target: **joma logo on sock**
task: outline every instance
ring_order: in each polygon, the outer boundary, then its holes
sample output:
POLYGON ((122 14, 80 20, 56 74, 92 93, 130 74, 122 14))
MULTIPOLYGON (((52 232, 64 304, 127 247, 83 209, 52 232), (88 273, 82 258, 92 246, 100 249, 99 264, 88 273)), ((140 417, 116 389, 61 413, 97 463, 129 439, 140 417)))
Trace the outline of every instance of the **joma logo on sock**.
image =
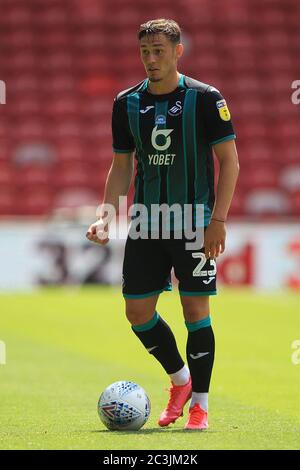
POLYGON ((6 85, 4 81, 0 80, 0 104, 6 104, 6 85))
POLYGON ((4 342, 5 341, 0 341, 0 365, 5 365, 6 363, 6 346, 4 342))
POLYGON ((195 354, 190 354, 190 357, 193 359, 198 359, 209 354, 209 352, 204 352, 202 353, 200 352, 198 353, 194 355, 195 354))

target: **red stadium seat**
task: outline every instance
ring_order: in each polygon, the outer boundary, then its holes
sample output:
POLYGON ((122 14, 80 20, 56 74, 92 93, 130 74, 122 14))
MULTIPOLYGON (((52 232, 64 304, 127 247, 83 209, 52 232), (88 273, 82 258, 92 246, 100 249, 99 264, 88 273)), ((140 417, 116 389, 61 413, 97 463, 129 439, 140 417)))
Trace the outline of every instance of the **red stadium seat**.
POLYGON ((44 28, 53 27, 57 28, 62 26, 64 27, 67 23, 68 18, 67 13, 64 8, 64 6, 62 3, 61 5, 57 4, 53 6, 45 4, 43 9, 39 10, 35 13, 35 19, 38 24, 42 24, 44 28))
POLYGON ((240 217, 244 215, 245 193, 241 192, 237 187, 237 189, 231 203, 229 214, 229 218, 230 220, 232 216, 238 216, 240 217))
POLYGON ((67 163, 86 160, 86 153, 82 144, 82 140, 78 138, 79 139, 70 139, 66 140, 64 139, 59 143, 57 145, 57 150, 58 158, 60 163, 67 163))
POLYGON ((73 45, 76 49, 76 52, 82 54, 83 52, 90 53, 91 50, 100 48, 105 46, 106 40, 104 36, 98 28, 85 28, 84 33, 82 34, 74 34, 73 38, 73 45))
POLYGON ((80 189, 69 189, 63 190, 57 194, 54 200, 53 207, 54 209, 69 208, 79 208, 85 206, 95 206, 95 209, 100 202, 99 192, 88 189, 80 189))
MULTIPOLYGON (((0 145, 3 138, 4 140, 7 138, 7 134, 9 126, 9 123, 7 118, 3 116, 3 119, 0 115, 0 145)), ((0 152, 1 150, 1 145, 0 147, 0 152)))
POLYGON ((76 81, 73 76, 71 72, 66 71, 62 71, 57 74, 48 74, 42 77, 42 87, 46 94, 54 94, 56 98, 58 94, 66 93, 70 94, 70 92, 76 95, 76 81))
POLYGON ((39 58, 39 68, 46 73, 59 73, 67 71, 71 71, 73 66, 73 58, 70 50, 65 50, 67 51, 62 50, 62 51, 49 52, 46 56, 41 55, 39 58))
POLYGON ((254 164, 257 168, 262 164, 268 163, 276 165, 276 160, 274 157, 274 150, 270 146, 267 141, 260 141, 254 140, 253 142, 249 142, 247 146, 240 148, 240 152, 242 156, 242 162, 243 160, 242 167, 246 163, 250 163, 254 168, 254 164))
POLYGON ((78 119, 74 118, 70 118, 66 120, 62 118, 53 123, 51 130, 50 135, 53 135, 57 140, 62 139, 69 139, 78 138, 82 137, 82 135, 80 123, 78 119))
POLYGON ((268 29, 267 29, 262 32, 261 37, 261 43, 263 47, 261 47, 265 50, 266 48, 275 52, 281 49, 285 49, 286 51, 289 47, 290 43, 290 35, 288 31, 286 31, 282 28, 277 28, 279 29, 272 29, 272 33, 271 35, 268 29))
POLYGON ((107 70, 110 66, 111 62, 108 55, 99 54, 99 50, 94 52, 92 51, 85 51, 78 59, 78 68, 87 71, 92 72, 96 71, 101 73, 103 70, 107 70))
POLYGON ((283 140, 282 145, 279 149, 279 156, 278 161, 279 161, 283 164, 299 164, 300 160, 300 135, 299 138, 293 142, 288 142, 284 141, 283 140))
POLYGON ((9 188, 13 187, 14 183, 14 171, 12 166, 7 162, 2 162, 0 165, 0 187, 1 189, 5 188, 9 188))
POLYGON ((27 48, 30 52, 30 48, 33 48, 35 43, 35 36, 33 30, 27 25, 21 25, 17 28, 12 30, 7 36, 7 40, 10 47, 12 51, 17 51, 20 53, 23 48, 27 48))
POLYGON ((208 50, 213 51, 217 44, 217 38, 215 32, 211 30, 210 26, 206 27, 198 28, 192 28, 192 32, 189 35, 189 39, 191 42, 191 48, 194 52, 198 52, 204 50, 208 50))
MULTIPOLYGON (((257 69, 257 58, 256 58, 253 50, 234 51, 230 50, 232 51, 228 51, 228 59, 226 62, 222 57, 222 63, 223 63, 222 67, 226 74, 230 79, 233 74, 237 75, 237 77, 242 76, 255 74, 257 69)), ((236 89, 235 84, 235 80, 232 84, 233 91, 236 89)))
POLYGON ((72 46, 71 41, 72 43, 72 36, 70 32, 65 30, 56 30, 47 32, 47 34, 41 35, 39 38, 39 46, 45 48, 48 50, 60 48, 71 48, 72 46))
POLYGON ((2 164, 2 162, 8 162, 11 158, 12 147, 11 142, 9 139, 5 138, 0 138, 0 168, 2 164))
POLYGON ((286 20, 284 12, 279 10, 275 8, 273 9, 268 7, 267 5, 264 7, 263 3, 260 3, 260 7, 262 6, 259 11, 259 16, 261 24, 264 25, 265 30, 273 31, 274 30, 279 28, 283 28, 285 26, 285 22, 286 20))
POLYGON ((256 140, 268 142, 268 127, 264 120, 252 120, 246 119, 247 116, 243 117, 238 120, 238 124, 241 128, 240 132, 241 138, 248 142, 255 143, 256 140))
POLYGON ((25 73, 23 74, 29 73, 37 67, 37 57, 31 49, 25 50, 17 50, 17 51, 9 56, 7 65, 12 72, 17 73, 25 73))
POLYGON ((285 139, 286 139, 287 142, 293 142, 298 139, 299 139, 299 122, 298 122, 293 119, 287 119, 283 122, 279 122, 277 127, 280 127, 281 137, 285 139))
POLYGON ((292 215, 296 216, 299 220, 300 214, 300 191, 297 191, 290 195, 290 202, 292 215))
POLYGON ((248 190, 252 188, 274 188, 278 187, 278 173, 277 168, 270 164, 263 164, 262 162, 253 164, 253 162, 250 164, 245 162, 244 166, 241 164, 241 170, 239 179, 244 188, 248 190))
POLYGON ((74 94, 68 94, 55 98, 47 105, 46 112, 52 119, 56 119, 65 118, 69 116, 77 116, 79 113, 78 99, 77 101, 74 94))
POLYGON ((15 183, 18 189, 27 188, 33 189, 36 185, 40 188, 44 186, 47 187, 51 186, 52 182, 55 177, 55 174, 49 168, 35 165, 35 166, 30 165, 23 168, 16 169, 14 174, 15 178, 15 183))
POLYGON ((252 50, 255 46, 255 37, 251 33, 246 30, 245 30, 236 29, 229 32, 230 31, 227 32, 226 39, 227 47, 230 49, 238 50, 239 51, 248 50, 252 50))
POLYGON ((30 190, 22 193, 22 197, 18 196, 16 199, 16 214, 20 215, 37 216, 47 215, 51 213, 52 209, 53 199, 53 193, 50 189, 41 188, 39 189, 30 190))
POLYGON ((13 4, 11 6, 10 2, 9 2, 6 7, 5 16, 5 22, 13 26, 21 26, 23 27, 31 24, 32 18, 32 11, 28 7, 23 4, 20 3, 19 5, 13 4))
POLYGON ((66 188, 70 187, 75 188, 89 187, 90 180, 88 171, 86 167, 82 166, 69 165, 67 166, 62 166, 59 170, 55 179, 55 185, 61 188, 66 188))
POLYGON ((111 122, 111 116, 113 104, 111 99, 105 99, 105 97, 101 97, 97 98, 89 99, 85 96, 81 101, 77 100, 80 110, 80 117, 85 120, 90 119, 95 119, 99 122, 106 122, 109 126, 111 122))
POLYGON ((284 192, 277 189, 260 189, 249 192, 245 199, 245 210, 248 215, 257 215, 261 216, 276 215, 283 215, 285 216, 290 214, 291 207, 290 202, 287 196, 284 192))
POLYGON ((27 71, 25 74, 23 70, 21 76, 18 71, 14 71, 14 75, 10 79, 10 89, 13 90, 16 96, 20 95, 23 97, 33 93, 35 97, 36 97, 41 85, 37 77, 32 74, 32 71, 27 71))
POLYGON ((15 196, 14 191, 8 188, 4 189, 0 187, 0 216, 4 216, 15 215, 16 213, 16 207, 15 203, 17 202, 17 198, 15 198, 15 196))
POLYGON ((71 162, 63 164, 58 165, 55 171, 55 179, 54 184, 61 188, 77 188, 85 188, 83 187, 89 188, 98 187, 103 184, 106 178, 106 172, 103 171, 103 163, 97 163, 92 164, 86 161, 76 162, 69 161, 71 162))
POLYGON ((10 132, 13 137, 19 140, 25 140, 29 139, 31 140, 35 139, 37 140, 43 138, 45 127, 46 124, 39 119, 35 119, 29 120, 20 120, 15 122, 14 127, 11 127, 10 132))
MULTIPOLYGON (((275 55, 272 49, 269 53, 264 55, 263 59, 264 71, 268 72, 272 71, 272 73, 276 74, 284 72, 288 70, 292 71, 295 67, 294 62, 294 58, 289 54, 288 50, 282 50, 278 53, 277 50, 275 55)), ((293 80, 293 76, 291 74, 291 81, 293 80)))
POLYGON ((9 105, 9 111, 10 115, 14 118, 23 117, 27 119, 31 119, 35 117, 40 116, 42 109, 42 103, 39 101, 39 97, 33 94, 29 93, 23 97, 16 97, 16 100, 11 99, 9 105))

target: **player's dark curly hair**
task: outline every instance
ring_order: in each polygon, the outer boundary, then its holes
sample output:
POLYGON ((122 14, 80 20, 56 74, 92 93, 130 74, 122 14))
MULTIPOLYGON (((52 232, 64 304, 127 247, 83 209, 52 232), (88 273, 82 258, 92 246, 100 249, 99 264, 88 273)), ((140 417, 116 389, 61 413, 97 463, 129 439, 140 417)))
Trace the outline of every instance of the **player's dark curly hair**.
POLYGON ((142 37, 152 34, 157 34, 161 33, 167 36, 172 43, 176 44, 180 42, 181 34, 181 30, 177 22, 171 19, 154 19, 140 25, 140 28, 138 32, 138 37, 139 41, 142 37))

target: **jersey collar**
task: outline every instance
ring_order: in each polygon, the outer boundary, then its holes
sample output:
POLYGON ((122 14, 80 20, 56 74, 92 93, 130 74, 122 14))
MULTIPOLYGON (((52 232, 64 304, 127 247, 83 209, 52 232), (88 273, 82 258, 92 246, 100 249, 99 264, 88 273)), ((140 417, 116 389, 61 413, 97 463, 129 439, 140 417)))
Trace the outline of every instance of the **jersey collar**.
POLYGON ((148 90, 149 80, 148 78, 144 80, 144 82, 141 91, 145 91, 149 93, 151 95, 156 97, 163 96, 168 96, 172 94, 180 89, 185 88, 184 80, 185 76, 184 74, 180 74, 180 76, 177 87, 173 92, 163 95, 155 95, 151 94, 148 90))

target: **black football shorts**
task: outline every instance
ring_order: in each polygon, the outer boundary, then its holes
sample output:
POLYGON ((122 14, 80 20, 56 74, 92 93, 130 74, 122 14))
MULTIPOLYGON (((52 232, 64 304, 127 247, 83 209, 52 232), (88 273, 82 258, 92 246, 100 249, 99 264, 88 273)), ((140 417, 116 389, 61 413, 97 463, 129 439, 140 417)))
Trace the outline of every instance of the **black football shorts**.
POLYGON ((158 294, 165 290, 172 290, 171 277, 171 271, 173 267, 175 275, 179 282, 178 287, 181 295, 192 296, 216 295, 216 264, 215 260, 206 259, 203 248, 196 250, 186 250, 186 239, 145 239, 139 238, 135 240, 129 237, 126 242, 123 268, 122 291, 125 298, 143 298, 158 294))

